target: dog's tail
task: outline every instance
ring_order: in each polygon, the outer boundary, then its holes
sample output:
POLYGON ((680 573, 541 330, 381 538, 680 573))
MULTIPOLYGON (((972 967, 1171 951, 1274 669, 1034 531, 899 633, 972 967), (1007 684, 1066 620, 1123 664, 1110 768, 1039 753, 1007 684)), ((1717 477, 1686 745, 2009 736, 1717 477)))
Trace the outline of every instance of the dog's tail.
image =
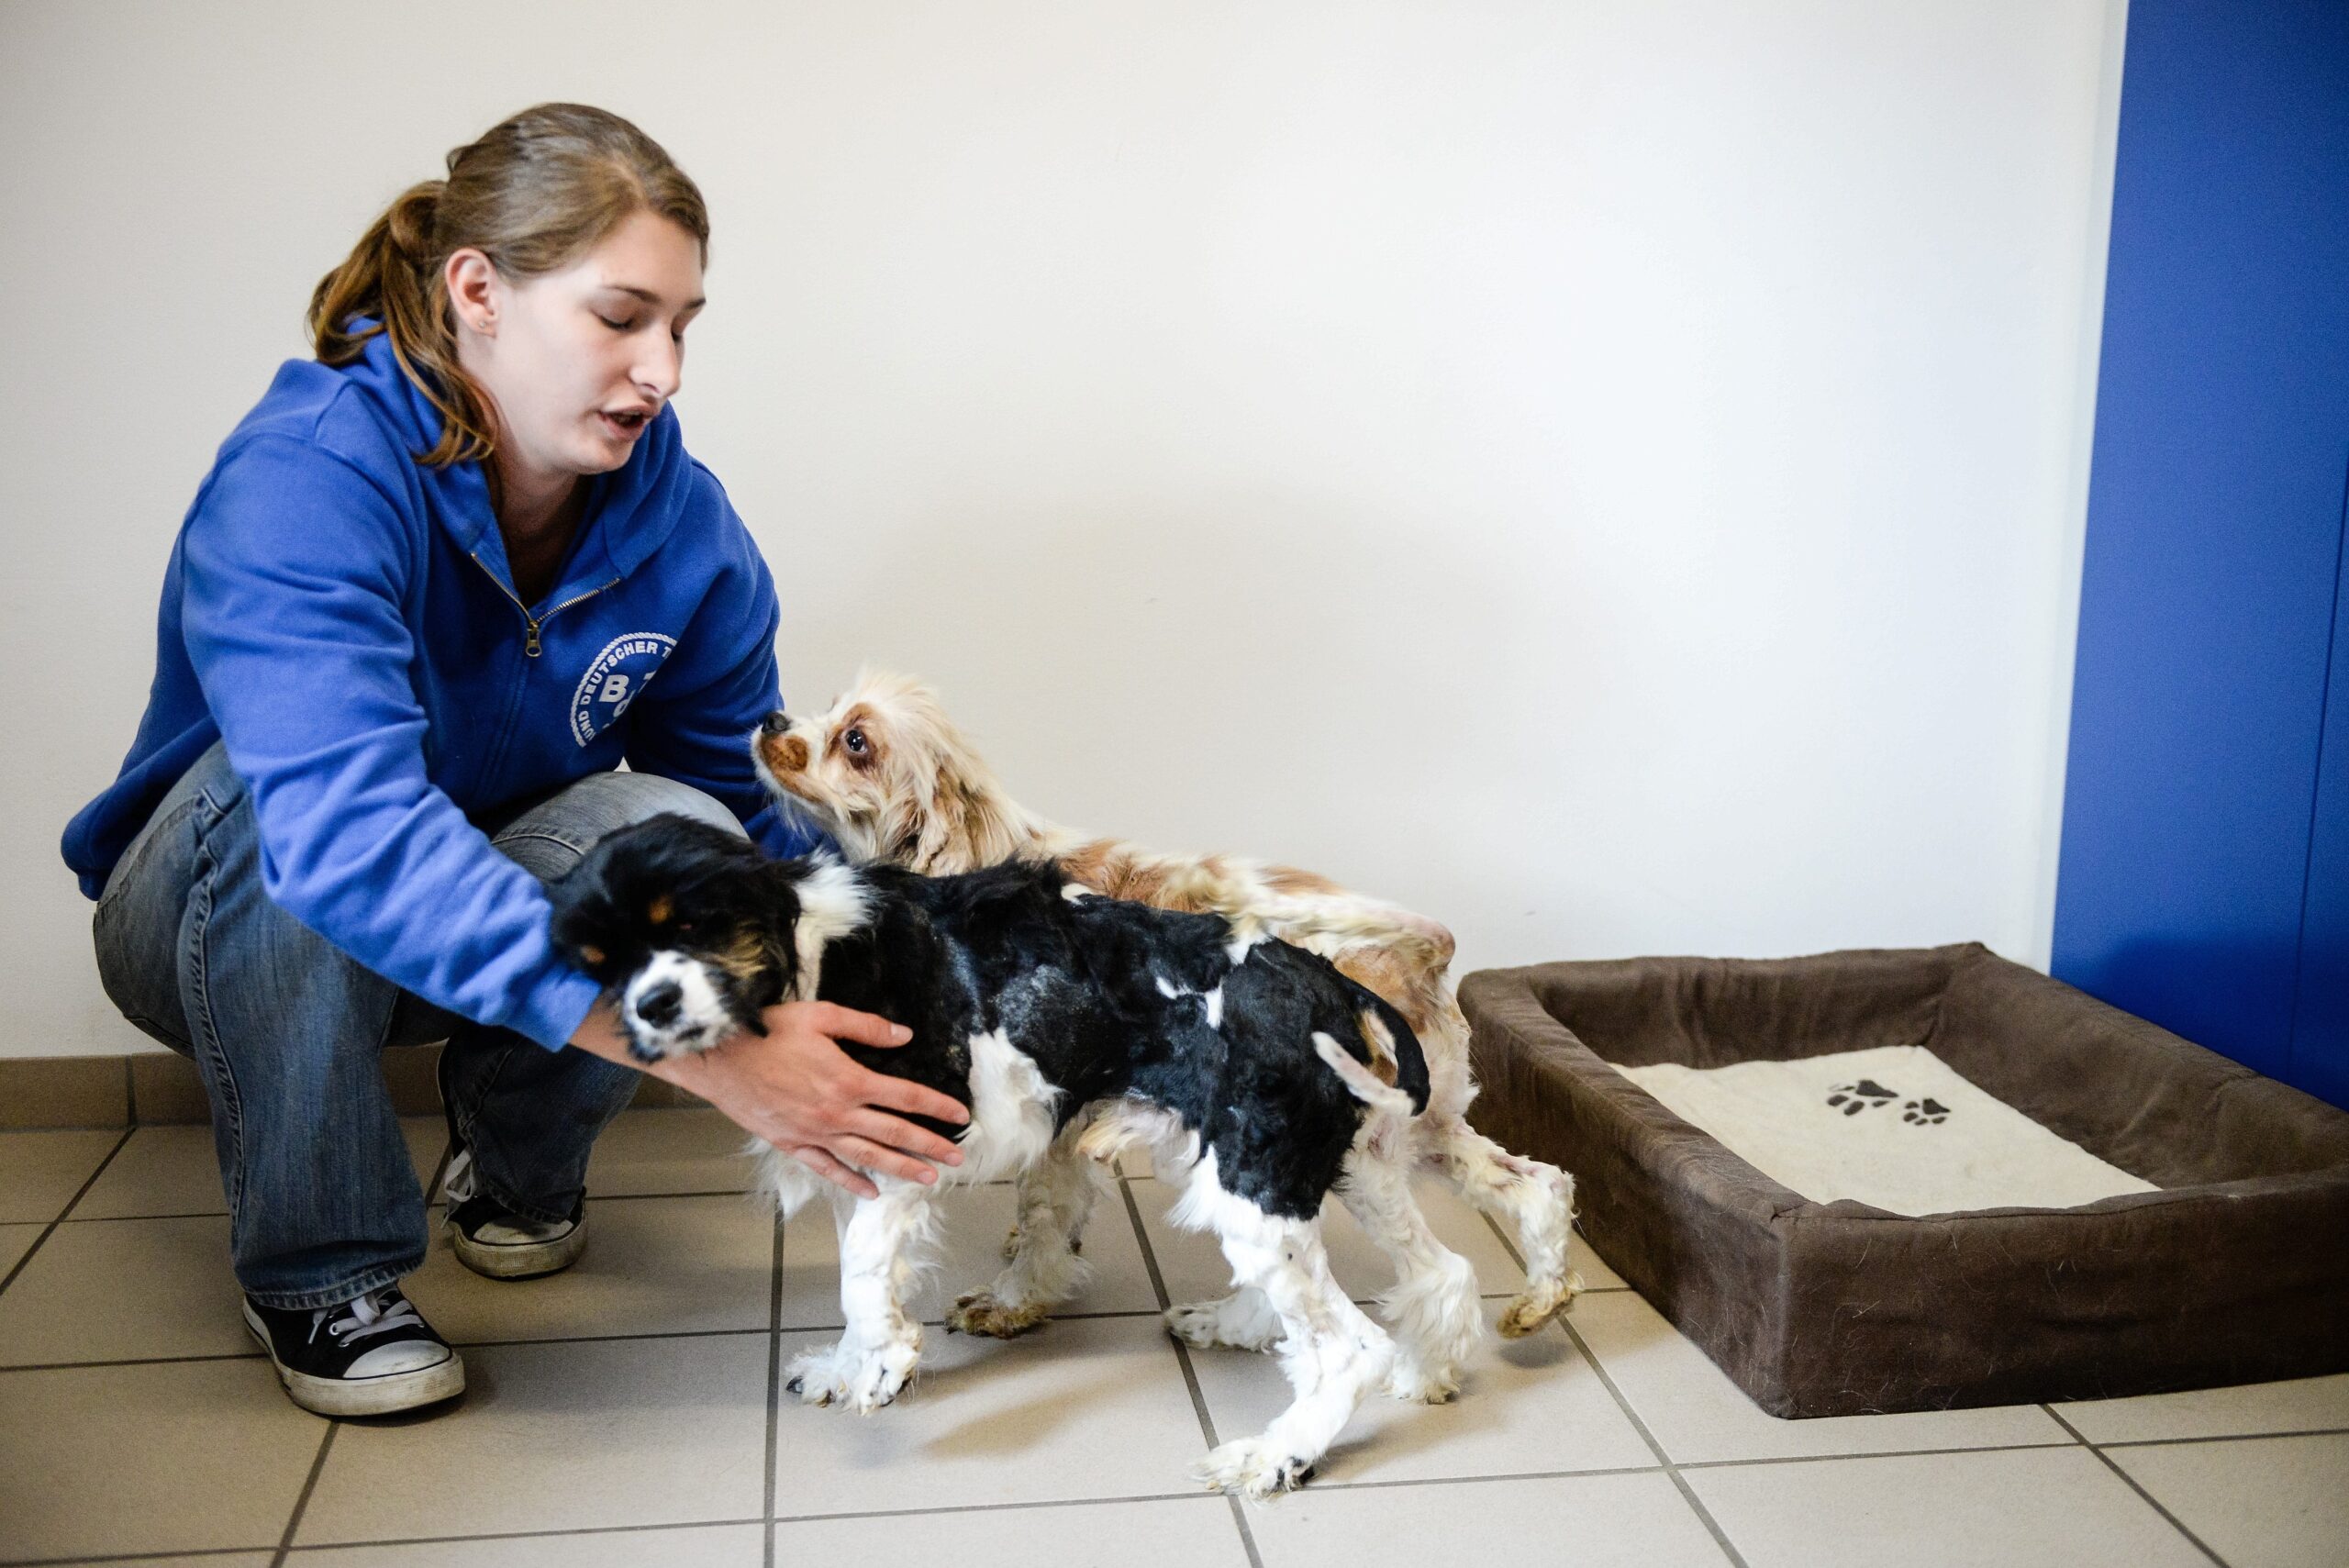
POLYGON ((1407 1094, 1382 1082, 1371 1068, 1355 1060, 1331 1035, 1317 1029, 1312 1036, 1318 1055, 1337 1075, 1350 1092, 1371 1107, 1406 1119, 1414 1114, 1413 1103, 1407 1094))
POLYGON ((1426 1110, 1430 1096, 1430 1073, 1419 1039, 1397 1010, 1366 988, 1346 980, 1357 1001, 1356 1024, 1370 1061, 1366 1063, 1355 1058, 1330 1035, 1317 1031, 1313 1037, 1318 1052, 1356 1097, 1375 1107, 1407 1118, 1426 1110))

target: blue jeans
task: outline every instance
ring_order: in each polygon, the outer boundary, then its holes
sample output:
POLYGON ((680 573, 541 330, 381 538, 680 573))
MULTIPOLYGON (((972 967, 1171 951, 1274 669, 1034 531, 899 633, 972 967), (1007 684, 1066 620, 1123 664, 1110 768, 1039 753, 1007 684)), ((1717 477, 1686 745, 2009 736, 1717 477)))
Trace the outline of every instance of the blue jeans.
MULTIPOLYGON (((93 921, 99 968, 108 995, 134 1025, 196 1063, 210 1099, 216 1148, 230 1212, 235 1275, 256 1302, 284 1309, 328 1306, 396 1280, 422 1264, 428 1247, 426 1208, 380 1069, 383 1049, 445 1040, 440 1078, 455 1129, 473 1152, 482 1185, 517 1215, 546 1222, 567 1218, 582 1191, 594 1139, 631 1097, 639 1074, 573 1048, 551 1052, 514 1031, 474 1024, 426 1003, 351 958, 270 900, 262 888, 255 819, 249 793, 217 743, 174 784, 113 871, 93 921)), ((605 833, 662 811, 682 811, 740 830, 728 808, 692 787, 651 775, 609 772, 584 778, 550 795, 474 817, 497 849, 546 882, 561 876, 605 833)))

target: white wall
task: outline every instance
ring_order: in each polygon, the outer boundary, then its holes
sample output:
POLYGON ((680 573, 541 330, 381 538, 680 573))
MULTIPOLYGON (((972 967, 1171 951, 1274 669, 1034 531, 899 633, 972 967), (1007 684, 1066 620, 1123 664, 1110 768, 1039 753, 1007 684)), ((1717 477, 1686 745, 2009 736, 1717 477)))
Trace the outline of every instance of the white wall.
POLYGON ((63 820, 113 774, 143 705, 169 542, 215 447, 300 339, 307 292, 388 198, 506 112, 548 97, 590 100, 637 118, 696 177, 713 206, 716 253, 680 406, 690 445, 721 474, 782 576, 785 694, 813 706, 868 658, 933 676, 1021 799, 1060 818, 1150 841, 1290 858, 1451 920, 1470 965, 1646 952, 1763 954, 1978 939, 2029 962, 2046 957, 2121 18, 2117 0, 1669 0, 624 5, 14 3, 0 7, 0 841, 1 1056, 141 1050, 96 986, 83 903, 55 854, 63 820))

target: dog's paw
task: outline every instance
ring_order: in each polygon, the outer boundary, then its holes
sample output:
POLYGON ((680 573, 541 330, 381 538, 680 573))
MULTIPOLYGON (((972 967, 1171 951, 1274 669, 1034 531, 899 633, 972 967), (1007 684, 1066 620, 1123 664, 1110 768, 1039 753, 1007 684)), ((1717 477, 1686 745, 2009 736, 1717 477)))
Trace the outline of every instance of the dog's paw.
POLYGON ((1419 1368, 1399 1357, 1386 1379, 1385 1389, 1390 1396, 1405 1402, 1439 1405, 1451 1402, 1459 1394, 1459 1373, 1457 1368, 1434 1370, 1419 1368))
POLYGON ((1569 1273, 1555 1285, 1531 1287, 1509 1304, 1497 1323, 1499 1335, 1508 1339, 1522 1338, 1536 1332, 1566 1311, 1585 1284, 1578 1273, 1569 1273))
POLYGON ((1209 1488, 1253 1501, 1267 1501, 1304 1485, 1315 1473, 1311 1460, 1279 1450, 1261 1437, 1233 1440, 1212 1451, 1192 1467, 1191 1475, 1209 1488))
POLYGON ((1208 1301, 1178 1305, 1166 1309, 1163 1316, 1171 1334, 1197 1348, 1228 1348, 1262 1351, 1277 1343, 1281 1331, 1277 1317, 1265 1307, 1260 1309, 1234 1296, 1208 1301))
POLYGON ((841 1344, 796 1355, 785 1368, 785 1389, 804 1403, 821 1407, 837 1405, 866 1415, 893 1402, 911 1380, 918 1357, 918 1341, 896 1341, 868 1351, 841 1344))
POLYGON ((1904 1120, 1907 1124, 1928 1126, 1939 1125, 1948 1118, 1950 1108, 1929 1096, 1904 1102, 1904 1120))
POLYGON ((1041 1305, 1012 1306, 1003 1303, 988 1290, 983 1289, 960 1296, 946 1318, 946 1326, 952 1331, 1005 1339, 1016 1337, 1041 1324, 1047 1315, 1041 1305))

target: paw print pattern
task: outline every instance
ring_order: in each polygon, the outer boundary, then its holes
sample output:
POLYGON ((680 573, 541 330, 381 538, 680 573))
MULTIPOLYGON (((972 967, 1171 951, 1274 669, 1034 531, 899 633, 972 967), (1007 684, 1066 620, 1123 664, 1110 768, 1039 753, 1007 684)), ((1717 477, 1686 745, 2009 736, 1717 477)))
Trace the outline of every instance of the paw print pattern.
POLYGON ((1873 1080, 1864 1078, 1852 1084, 1834 1085, 1826 1104, 1831 1107, 1841 1107, 1846 1116, 1857 1115, 1865 1110, 1883 1107, 1898 1098, 1897 1092, 1883 1086, 1873 1080))
POLYGON ((1939 1125, 1947 1119, 1950 1108, 1930 1097, 1905 1101, 1903 1122, 1922 1126, 1939 1125))

